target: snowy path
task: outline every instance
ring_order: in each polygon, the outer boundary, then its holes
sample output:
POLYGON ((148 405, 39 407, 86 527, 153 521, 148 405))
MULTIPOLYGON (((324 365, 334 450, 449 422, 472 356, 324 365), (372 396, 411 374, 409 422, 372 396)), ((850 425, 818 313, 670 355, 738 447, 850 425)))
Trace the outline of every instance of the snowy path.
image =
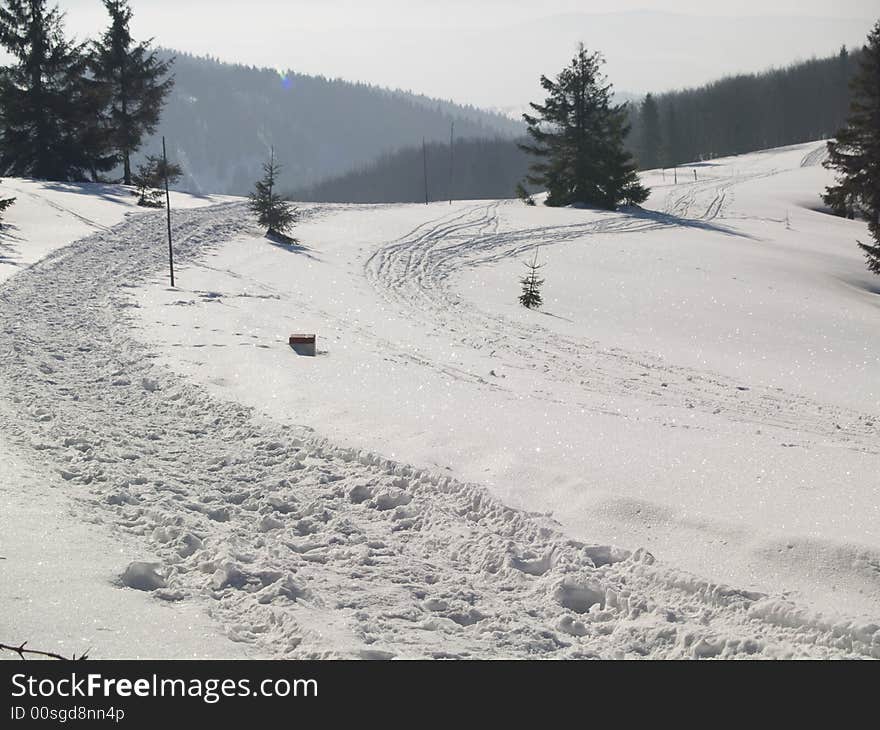
MULTIPOLYGON (((21 445, 37 451, 91 517, 142 541, 146 552, 160 556, 167 587, 155 592, 157 600, 205 603, 230 637, 250 645, 258 655, 281 657, 543 657, 880 656, 880 629, 876 625, 826 621, 782 599, 729 589, 659 565, 644 551, 629 552, 571 542, 544 520, 505 508, 482 489, 356 451, 336 448, 303 429, 293 432, 215 397, 156 364, 154 352, 133 338, 130 290, 164 265, 164 218, 146 214, 67 247, 8 280, 0 289, 0 387, 7 402, 0 412, 0 427, 21 445)), ((417 310, 432 307, 427 281, 440 283, 480 233, 479 255, 492 255, 493 205, 470 209, 461 219, 414 231, 375 268, 375 279, 417 310), (418 272, 415 285, 403 285, 401 271, 418 272)), ((243 206, 227 204, 176 215, 177 254, 182 260, 250 230, 243 206)), ((560 377, 577 377, 582 343, 557 343, 547 356, 559 362, 560 377)), ((497 347, 516 348, 515 336, 500 336, 501 322, 487 322, 497 347)), ((628 358, 610 355, 615 368, 630 367, 628 358)), ((605 388, 625 380, 618 375, 605 377, 605 388)), ((564 231, 547 231, 547 238, 564 239, 564 231)), ((719 392, 710 380, 705 390, 719 392)))
MULTIPOLYGON (((52 478, 51 471, 37 464, 39 453, 16 447, 0 432, 0 598, 0 636, 5 643, 28 640, 30 646, 70 656, 88 652, 92 659, 127 658, 207 659, 221 657, 247 659, 248 646, 228 641, 197 601, 185 606, 155 600, 149 593, 119 589, 113 581, 127 558, 144 558, 140 537, 122 535, 103 524, 100 514, 82 514, 60 477, 52 478), (161 629, 162 642, 156 641, 161 629)), ((0 651, 0 659, 18 661, 15 654, 0 651)))

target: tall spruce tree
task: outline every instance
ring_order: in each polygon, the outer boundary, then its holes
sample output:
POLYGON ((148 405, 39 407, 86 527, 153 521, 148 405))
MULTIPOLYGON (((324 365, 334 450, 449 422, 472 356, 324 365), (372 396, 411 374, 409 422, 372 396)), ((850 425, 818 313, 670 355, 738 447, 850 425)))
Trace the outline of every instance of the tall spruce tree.
POLYGON ((16 60, 0 72, 0 119, 2 130, 0 137, 0 165, 7 173, 51 180, 82 180, 91 166, 84 149, 84 130, 91 122, 89 115, 91 109, 83 82, 86 64, 82 47, 64 38, 63 16, 57 6, 49 9, 45 0, 3 0, 0 4, 0 43, 16 60))
POLYGON ((570 65, 553 80, 542 75, 541 84, 548 94, 544 104, 530 104, 536 115, 523 114, 533 144, 522 144, 522 149, 536 157, 527 180, 548 190, 547 205, 558 206, 578 203, 613 210, 621 203, 639 203, 647 199, 648 191, 640 185, 632 159, 623 146, 628 130, 625 106, 612 106, 611 90, 600 70, 603 61, 600 54, 587 52, 582 43, 570 65))
POLYGON ((849 90, 849 84, 853 74, 851 68, 851 59, 849 51, 844 44, 838 54, 831 73, 833 77, 833 103, 835 108, 844 110, 848 109, 851 101, 849 90))
POLYGON ((639 110, 640 118, 640 129, 638 155, 639 168, 644 169, 654 169, 661 166, 661 152, 663 145, 658 106, 652 94, 648 93, 643 101, 639 110))
POLYGON ((287 200, 277 193, 277 181, 281 168, 276 161, 273 147, 269 160, 263 165, 264 177, 255 184, 255 189, 249 196, 251 210, 257 215, 259 224, 266 227, 268 236, 278 238, 290 243, 296 243, 295 239, 287 235, 297 219, 296 211, 287 200))
POLYGON ((109 87, 88 74, 81 78, 78 88, 77 108, 79 112, 77 124, 77 144, 84 160, 83 164, 90 174, 92 181, 100 181, 102 173, 112 170, 118 165, 119 159, 113 145, 108 108, 109 104, 109 87))
POLYGON ((880 275, 880 20, 868 35, 867 43, 862 52, 859 70, 851 83, 852 98, 847 126, 837 134, 836 139, 828 142, 828 157, 825 166, 838 172, 838 184, 828 187, 823 199, 837 214, 852 217, 858 213, 866 219, 874 244, 858 243, 866 254, 868 269, 880 275))
POLYGON ((151 41, 135 43, 129 30, 133 13, 127 0, 102 0, 111 18, 111 25, 93 45, 90 57, 90 67, 95 80, 107 88, 107 125, 112 146, 123 167, 123 183, 129 186, 132 182, 131 156, 138 150, 146 136, 155 132, 165 101, 173 86, 173 78, 169 74, 172 61, 162 61, 155 50, 150 49, 151 41))

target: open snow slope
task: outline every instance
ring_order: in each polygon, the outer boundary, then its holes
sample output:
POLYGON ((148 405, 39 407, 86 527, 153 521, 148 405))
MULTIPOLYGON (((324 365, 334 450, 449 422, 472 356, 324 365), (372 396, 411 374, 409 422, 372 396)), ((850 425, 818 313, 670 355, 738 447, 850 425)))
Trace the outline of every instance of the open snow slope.
MULTIPOLYGON (((260 239, 241 204, 229 203, 175 215, 180 287, 165 286, 162 215, 139 216, 61 249, 0 286, 0 430, 89 515, 154 561, 167 585, 152 595, 174 614, 205 604, 224 632, 256 655, 302 657, 520 656, 541 657, 879 656, 874 486, 865 474, 876 470, 874 404, 853 405, 830 392, 810 392, 820 380, 779 387, 723 359, 717 367, 680 347, 664 352, 618 340, 613 318, 625 306, 661 323, 677 302, 661 295, 664 278, 678 270, 678 292, 703 280, 672 257, 709 259, 725 277, 762 273, 756 226, 772 250, 785 224, 734 219, 749 187, 790 173, 799 192, 825 173, 798 164, 815 158, 815 146, 719 162, 708 179, 656 191, 653 211, 617 214, 525 208, 510 202, 457 203, 451 206, 313 207, 298 231, 307 246, 290 251, 260 239), (538 243, 547 259, 547 313, 524 312, 515 306, 517 262, 538 243), (619 276, 657 288, 651 311, 606 282, 601 307, 580 292, 597 296, 614 258, 644 265, 620 268, 619 276), (285 344, 290 331, 318 331, 319 357, 298 359, 285 344), (741 258, 724 248, 743 237, 741 258), (718 584, 732 575, 738 590, 718 584)), ((825 300, 852 308, 854 324, 877 312, 849 240, 861 228, 798 208, 786 195, 792 229, 810 223, 805 258, 828 258, 839 272, 793 265, 791 277, 812 275, 825 300)), ((777 333, 770 356, 793 346, 777 333)))
POLYGON ((181 274, 182 291, 169 292, 154 284, 140 296, 145 336, 159 347, 165 363, 220 395, 254 407, 276 421, 310 425, 334 440, 483 484, 512 507, 553 514, 569 534, 584 540, 648 548, 664 559, 702 575, 763 591, 793 591, 810 607, 877 615, 880 604, 880 531, 877 472, 878 365, 880 300, 854 241, 865 234, 864 225, 815 211, 831 174, 820 166, 824 146, 820 142, 700 164, 673 172, 647 174, 654 193, 643 211, 616 213, 525 207, 514 201, 489 201, 421 206, 325 206, 298 228, 306 247, 293 253, 248 237, 228 244, 181 274), (522 264, 540 244, 547 305, 539 312, 524 311, 516 301, 522 264), (313 360, 293 357, 283 343, 292 331, 317 331, 322 355, 313 360))

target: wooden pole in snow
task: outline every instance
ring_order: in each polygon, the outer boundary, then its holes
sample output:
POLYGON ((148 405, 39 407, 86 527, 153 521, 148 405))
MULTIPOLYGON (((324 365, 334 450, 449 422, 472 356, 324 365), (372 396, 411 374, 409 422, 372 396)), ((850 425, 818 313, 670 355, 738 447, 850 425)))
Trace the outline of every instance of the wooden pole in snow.
POLYGON ((449 183, 450 206, 453 202, 453 182, 454 160, 454 119, 451 124, 450 143, 450 160, 449 183))
POLYGON ((171 220, 170 197, 168 178, 168 167, 165 138, 163 135, 163 150, 164 178, 166 197, 167 228, 168 236, 170 273, 171 287, 175 286, 173 254, 171 220))
POLYGON ((425 200, 425 204, 428 205, 428 188, 427 169, 426 146, 425 138, 423 136, 423 162, 424 182, 425 200))
MULTIPOLYGON (((270 168, 274 171, 274 145, 272 145, 270 149, 270 168)), ((269 197, 271 200, 273 189, 273 177, 270 177, 270 183, 268 193, 269 193, 269 197)))

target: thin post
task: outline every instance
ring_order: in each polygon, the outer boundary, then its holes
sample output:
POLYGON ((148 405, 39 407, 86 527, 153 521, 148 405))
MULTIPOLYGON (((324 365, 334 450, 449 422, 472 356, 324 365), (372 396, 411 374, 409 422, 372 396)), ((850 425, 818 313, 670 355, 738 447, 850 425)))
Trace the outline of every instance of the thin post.
POLYGON ((677 184, 677 168, 674 168, 674 184, 678 185, 677 184))
POLYGON ((426 207, 428 204, 428 188, 427 169, 426 146, 425 138, 423 136, 423 163, 424 179, 425 201, 426 207))
POLYGON ((454 160, 454 119, 451 124, 450 143, 450 160, 449 183, 450 206, 453 202, 453 182, 454 160))
POLYGON ((171 286, 175 286, 172 238, 170 196, 168 178, 168 167, 165 138, 163 135, 163 150, 164 178, 166 197, 167 228, 168 238, 170 274, 171 286))
POLYGON ((273 174, 269 176, 269 187, 268 191, 269 195, 269 199, 271 200, 273 190, 274 182, 274 145, 272 145, 270 149, 270 168, 273 172, 273 174))

